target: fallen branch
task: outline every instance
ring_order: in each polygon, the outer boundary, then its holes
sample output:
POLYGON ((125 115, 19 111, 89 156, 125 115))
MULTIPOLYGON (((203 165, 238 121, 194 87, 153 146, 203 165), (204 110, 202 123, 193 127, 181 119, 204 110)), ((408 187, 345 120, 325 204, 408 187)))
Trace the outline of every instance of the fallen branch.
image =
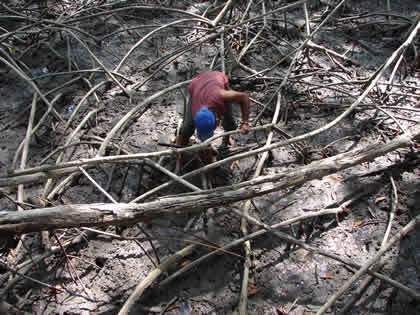
POLYGON ((192 253, 196 246, 197 245, 189 245, 176 253, 164 261, 155 269, 137 286, 135 290, 130 296, 117 315, 123 315, 128 313, 131 307, 136 301, 139 295, 140 297, 145 289, 151 285, 161 274, 169 270, 170 267, 177 263, 182 259, 192 253))
POLYGON ((221 11, 218 15, 211 23, 211 24, 214 28, 220 20, 223 18, 227 11, 231 6, 233 4, 234 0, 228 0, 225 5, 221 11))
MULTIPOLYGON (((393 191, 393 196, 392 201, 391 212, 389 218, 388 226, 382 241, 381 248, 385 248, 390 233, 394 216, 397 208, 398 202, 398 195, 396 186, 392 176, 390 176, 390 179, 393 191)), ((351 293, 349 301, 345 305, 343 309, 343 313, 347 312, 361 296, 366 289, 373 281, 375 277, 369 276, 363 280, 363 281, 356 290, 351 293)), ((385 265, 386 261, 383 257, 375 266, 373 266, 371 270, 377 272, 385 265)))
MULTIPOLYGON (((86 159, 76 160, 68 162, 63 162, 56 165, 47 165, 30 168, 26 168, 25 170, 17 170, 9 172, 9 176, 0 178, 0 187, 5 186, 14 186, 20 184, 24 184, 38 182, 49 178, 53 178, 70 174, 74 172, 78 172, 78 167, 88 167, 97 166, 106 163, 122 163, 150 158, 168 156, 177 154, 179 152, 194 152, 202 149, 208 146, 210 142, 224 136, 241 132, 236 130, 217 135, 202 143, 192 146, 179 149, 158 151, 159 152, 142 153, 101 157, 86 159)), ((271 124, 261 126, 248 129, 254 131, 269 129, 274 125, 271 124)), ((73 137, 71 135, 65 143, 69 145, 71 141, 76 134, 72 133, 73 137)), ((146 109, 147 107, 142 108, 146 109)))
POLYGON ((360 150, 356 150, 330 157, 290 171, 267 176, 261 176, 254 179, 230 186, 207 191, 196 192, 163 198, 156 201, 140 204, 129 203, 107 204, 100 203, 96 204, 66 205, 43 209, 37 209, 21 213, 15 212, 1 213, 0 218, 0 235, 8 235, 18 233, 24 233, 61 228, 102 225, 111 225, 147 221, 164 216, 175 215, 186 212, 201 211, 210 207, 216 207, 262 195, 304 183, 311 180, 319 178, 374 159, 397 149, 410 146, 413 140, 420 141, 420 125, 416 125, 411 135, 402 135, 386 144, 372 145, 360 150))
MULTIPOLYGON (((335 208, 327 209, 306 213, 304 215, 281 222, 268 227, 263 224, 256 222, 251 218, 251 223, 259 223, 256 225, 262 225, 262 229, 234 241, 220 248, 201 257, 177 271, 160 283, 160 287, 166 285, 170 282, 189 271, 213 256, 218 255, 249 240, 254 239, 270 232, 286 242, 300 246, 304 249, 313 253, 321 255, 338 261, 354 268, 360 268, 361 266, 348 259, 335 255, 328 251, 326 251, 313 247, 302 241, 294 239, 292 236, 274 230, 291 225, 306 219, 325 215, 334 214, 336 215, 346 210, 346 207, 366 194, 368 191, 365 190, 351 199, 344 202, 339 206, 335 208)), ((368 271, 369 274, 388 283, 396 288, 401 290, 418 301, 420 301, 420 294, 406 286, 388 277, 374 271, 368 271)), ((236 212, 237 215, 242 216, 244 215, 240 212, 236 212)))
POLYGON ((320 315, 325 313, 328 309, 347 289, 365 273, 368 271, 371 266, 377 262, 386 251, 390 249, 393 244, 404 237, 420 223, 420 214, 414 218, 403 228, 393 237, 390 239, 388 243, 380 249, 374 257, 373 257, 359 270, 342 286, 340 290, 331 297, 318 311, 315 315, 320 315))

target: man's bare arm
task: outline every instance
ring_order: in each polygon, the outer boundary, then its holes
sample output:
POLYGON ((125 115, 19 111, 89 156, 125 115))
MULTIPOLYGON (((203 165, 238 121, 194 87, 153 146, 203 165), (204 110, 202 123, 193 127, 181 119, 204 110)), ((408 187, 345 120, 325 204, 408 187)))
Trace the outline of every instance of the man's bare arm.
POLYGON ((242 121, 240 128, 243 134, 244 134, 248 133, 248 129, 249 109, 249 101, 248 94, 243 92, 240 92, 232 90, 223 90, 221 94, 223 99, 225 103, 233 103, 240 104, 241 107, 242 121))

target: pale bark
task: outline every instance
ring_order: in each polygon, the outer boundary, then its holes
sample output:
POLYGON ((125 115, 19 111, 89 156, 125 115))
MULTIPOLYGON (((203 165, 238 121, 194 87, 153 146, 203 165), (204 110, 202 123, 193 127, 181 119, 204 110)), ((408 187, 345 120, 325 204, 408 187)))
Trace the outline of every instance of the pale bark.
POLYGON ((100 203, 96 204, 66 205, 43 209, 35 209, 30 211, 2 213, 0 217, 0 235, 9 235, 15 233, 26 233, 61 228, 88 226, 121 224, 131 222, 143 222, 164 216, 175 215, 187 212, 201 211, 210 207, 220 206, 262 195, 304 183, 313 179, 321 178, 325 176, 374 159, 397 149, 410 146, 413 140, 420 141, 420 125, 417 125, 410 135, 402 135, 386 144, 372 145, 360 150, 355 150, 311 163, 311 164, 278 174, 260 177, 234 185, 221 188, 162 198, 155 201, 141 204, 125 204, 127 203, 111 204, 100 203))

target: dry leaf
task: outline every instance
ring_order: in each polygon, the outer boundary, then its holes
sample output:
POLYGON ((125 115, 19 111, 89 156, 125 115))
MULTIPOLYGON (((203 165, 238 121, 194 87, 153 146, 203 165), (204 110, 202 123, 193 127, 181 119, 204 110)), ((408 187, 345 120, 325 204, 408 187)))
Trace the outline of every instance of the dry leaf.
POLYGON ((288 315, 284 307, 280 306, 278 307, 276 307, 277 312, 282 315, 288 315))
POLYGON ((349 207, 344 206, 341 208, 345 211, 343 212, 348 212, 348 213, 352 211, 348 208, 349 207))
POLYGON ((11 249, 10 248, 7 259, 8 261, 13 263, 15 262, 14 260, 15 254, 14 256, 14 251, 11 249))
POLYGON ((11 54, 16 54, 17 51, 15 47, 8 46, 8 49, 11 54))
POLYGON ((324 275, 326 276, 320 276, 321 279, 334 279, 334 276, 324 275))
POLYGON ((375 203, 377 203, 386 199, 386 197, 377 197, 375 201, 375 203))
POLYGON ((171 311, 171 310, 180 308, 181 307, 177 304, 174 304, 170 306, 167 308, 167 311, 171 311))
POLYGON ((181 267, 184 267, 190 264, 192 262, 189 260, 184 261, 181 265, 181 267))
POLYGON ((337 181, 340 181, 344 178, 342 176, 338 175, 331 175, 330 178, 337 181))
POLYGON ((63 287, 63 283, 61 282, 57 282, 54 286, 54 288, 50 288, 51 291, 55 294, 59 294, 63 292, 64 291, 60 289, 63 287))
POLYGON ((231 169, 233 169, 239 162, 239 160, 237 160, 233 161, 233 163, 231 165, 231 169))
POLYGON ((248 283, 248 287, 252 289, 256 289, 256 286, 250 283, 248 283))
POLYGON ((362 220, 360 221, 356 221, 354 224, 355 227, 357 227, 361 225, 366 221, 362 220))
POLYGON ((248 292, 248 296, 251 296, 256 295, 259 290, 260 289, 255 288, 253 289, 252 289, 248 292))

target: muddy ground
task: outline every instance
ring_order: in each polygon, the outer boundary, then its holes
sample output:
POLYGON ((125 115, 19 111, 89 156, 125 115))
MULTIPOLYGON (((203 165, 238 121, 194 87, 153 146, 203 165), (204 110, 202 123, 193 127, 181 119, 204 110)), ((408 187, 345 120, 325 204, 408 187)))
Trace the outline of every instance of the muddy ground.
MULTIPOLYGON (((50 115, 31 139, 27 168, 45 164, 55 164, 58 154, 47 155, 63 145, 91 110, 100 108, 69 143, 80 143, 65 150, 63 161, 96 157, 99 141, 133 108, 155 93, 211 68, 222 71, 220 58, 213 62, 221 46, 220 37, 195 47, 162 66, 152 63, 206 34, 207 25, 195 22, 156 33, 133 52, 118 71, 130 80, 121 80, 125 86, 145 81, 128 99, 116 84, 106 84, 76 107, 92 86, 105 81, 102 68, 79 42, 65 31, 33 25, 33 34, 22 33, 19 39, 2 40, 2 59, 7 53, 44 93, 59 88, 48 95, 49 101, 62 92, 54 107, 63 120, 50 115), (67 85, 61 85, 80 75, 86 79, 67 85), (64 123, 73 117, 67 130, 64 123), (87 74, 75 70, 89 70, 87 74)), ((241 237, 240 219, 225 206, 209 216, 206 229, 202 214, 165 217, 145 224, 120 227, 110 226, 96 229, 126 237, 151 237, 153 242, 118 239, 110 235, 95 233, 78 244, 48 256, 24 273, 44 284, 17 277, 5 269, 4 264, 16 270, 45 251, 40 233, 12 236, 4 240, 1 254, 0 287, 8 314, 117 314, 135 288, 154 268, 157 253, 161 261, 192 242, 223 245, 241 237)), ((253 199, 250 215, 270 225, 314 211, 340 206, 345 201, 357 197, 342 214, 322 216, 280 229, 311 245, 363 265, 380 249, 394 199, 392 179, 396 185, 398 200, 391 237, 420 212, 420 175, 418 147, 414 147, 395 151, 374 160, 304 184, 253 199)), ((331 57, 318 50, 310 49, 298 59, 284 89, 279 126, 290 136, 297 136, 324 126, 344 111, 366 87, 357 81, 369 78, 405 40, 404 35, 420 12, 420 5, 414 1, 392 1, 392 16, 387 20, 384 1, 348 1, 315 36, 313 41, 361 63, 356 64, 331 57), (328 83, 345 82, 340 89, 328 89, 328 83)), ((360 106, 336 126, 295 146, 287 146, 272 150, 261 175, 281 173, 329 156, 389 141, 401 133, 400 127, 371 104, 381 106, 394 115, 402 128, 410 130, 419 119, 420 72, 413 49, 408 48, 390 89, 385 85, 394 67, 390 68, 360 106)), ((343 264, 289 244, 268 233, 252 241, 248 314, 314 314, 355 272, 343 264)), ((237 314, 244 261, 242 246, 232 249, 235 254, 218 255, 166 285, 149 288, 131 310, 130 314, 160 314, 170 304, 165 314, 237 314)), ((186 17, 184 13, 161 10, 129 9, 80 20, 76 18, 126 6, 125 1, 111 6, 105 2, 82 5, 82 1, 49 3, 47 12, 33 3, 26 12, 22 1, 8 1, 10 8, 31 17, 54 20, 65 11, 68 24, 79 28, 102 40, 100 47, 87 37, 81 37, 105 68, 115 69, 126 53, 144 36, 156 27, 186 17)), ((278 88, 291 62, 284 62, 257 80, 232 60, 263 25, 250 23, 230 30, 225 37, 226 70, 231 80, 231 88, 248 92, 252 100, 251 119, 257 126, 271 122, 278 88), (264 115, 258 116, 266 103, 264 115)), ((186 90, 181 88, 155 99, 148 110, 136 116, 122 133, 112 140, 127 153, 166 151, 164 143, 176 133, 186 90)), ((0 79, 0 162, 2 179, 12 169, 15 152, 25 137, 33 95, 30 84, 3 62, 0 79)), ((260 70, 270 67, 304 41, 304 14, 301 6, 269 17, 267 28, 242 60, 250 68, 260 70)), ((124 164, 104 165, 88 169, 89 174, 118 202, 128 202, 170 179, 157 170, 136 161, 124 164)), ((403 292, 376 278, 347 313, 352 314, 420 314, 420 303, 403 292)), ((418 227, 386 253, 382 273, 420 293, 420 231, 418 227)), ((44 197, 45 180, 25 185, 23 201, 36 207, 66 204, 86 204, 111 201, 86 178, 80 174, 49 200, 44 197)), ((230 164, 218 167, 219 187, 249 180, 255 171, 257 158, 242 159, 233 169, 230 164)), ((220 159, 241 149, 263 144, 268 133, 252 132, 246 136, 235 135, 237 148, 226 149, 216 142, 220 159)), ((0 213, 16 212, 17 187, 1 187, 0 213)), ((312 31, 337 3, 331 6, 314 0, 308 7, 312 31)), ((211 2, 154 1, 187 12, 202 14, 211 2)), ((86 232, 72 228, 59 230, 49 236, 51 244, 57 246, 86 232)), ((335 302, 330 312, 340 314, 364 277, 335 302)), ((163 196, 190 192, 177 183, 146 199, 152 201, 163 196)), ((0 18, 3 33, 16 30, 28 22, 0 18)), ((246 2, 238 5, 222 22, 237 22, 246 9, 246 2)), ((188 154, 183 174, 203 165, 195 154, 188 154)), ((200 245, 183 263, 192 262, 210 250, 200 245)), ((175 155, 158 161, 171 172, 175 170, 175 155)), ((265 1, 267 12, 292 1, 265 1)), ((250 18, 262 13, 262 3, 251 3, 250 18)), ((47 108, 41 101, 34 118, 37 123, 47 108)), ((190 181, 202 189, 201 176, 196 176, 190 181)), ((0 7, 1 15, 12 15, 12 11, 0 7)), ((274 143, 284 139, 279 133, 274 133, 274 143)), ((65 177, 54 180, 51 190, 65 177)), ((419 49, 418 34, 413 44, 419 49)), ((216 15, 210 11, 208 18, 214 19, 216 15)), ((249 225, 250 233, 259 229, 249 225)), ((131 6, 142 1, 127 1, 131 6)), ((234 115, 241 120, 237 107, 234 115)), ((240 209, 244 201, 234 204, 240 209)), ((115 148, 109 154, 119 154, 115 148)))

